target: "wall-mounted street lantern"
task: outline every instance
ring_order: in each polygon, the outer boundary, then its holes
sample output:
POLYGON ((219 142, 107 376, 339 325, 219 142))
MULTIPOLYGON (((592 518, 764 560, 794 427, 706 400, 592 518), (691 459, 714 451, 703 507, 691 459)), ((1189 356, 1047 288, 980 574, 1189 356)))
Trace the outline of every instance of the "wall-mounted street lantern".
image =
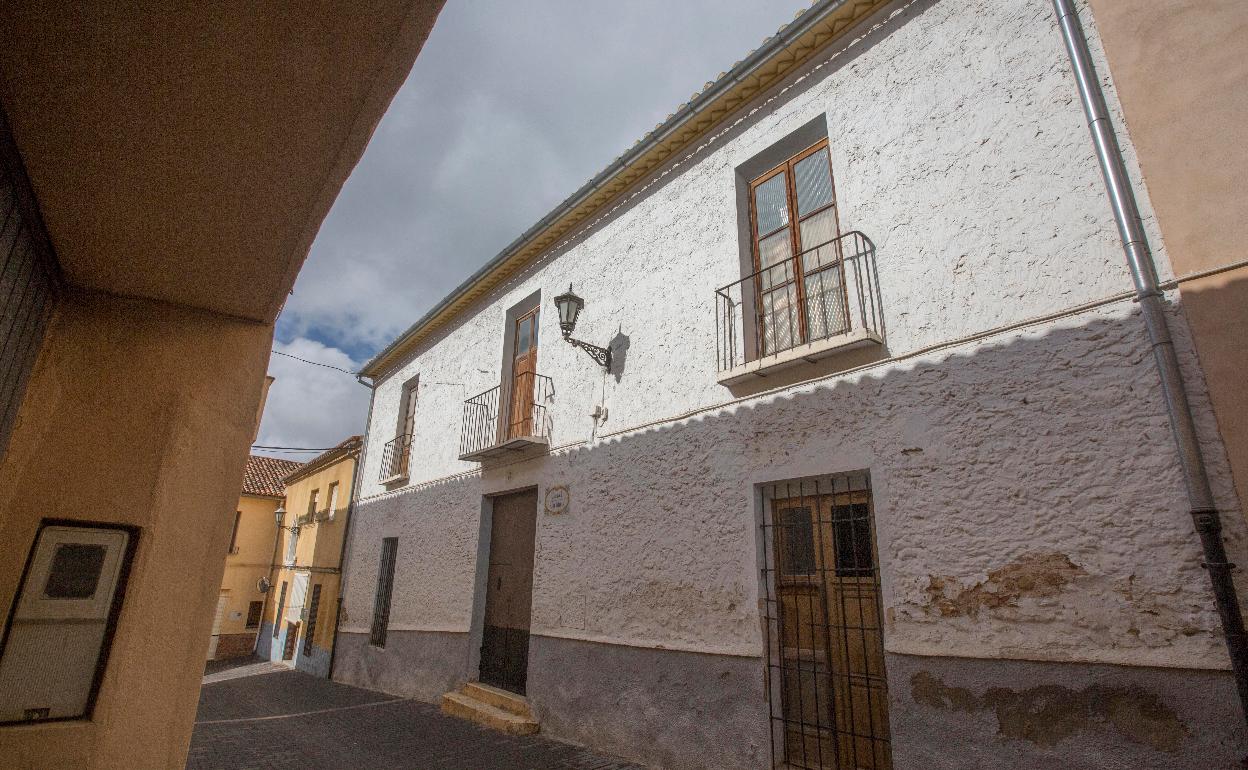
POLYGON ((282 505, 275 509, 275 519, 276 527, 280 530, 288 530, 293 536, 297 537, 300 530, 297 520, 294 526, 284 526, 284 519, 286 511, 282 505))
POLYGON ((575 339, 570 336, 574 330, 580 312, 584 306, 584 300, 572 291, 570 284, 568 291, 554 298, 554 302, 557 308, 560 328, 564 339, 569 343, 584 350, 600 365, 609 371, 612 363, 611 349, 594 345, 575 339))

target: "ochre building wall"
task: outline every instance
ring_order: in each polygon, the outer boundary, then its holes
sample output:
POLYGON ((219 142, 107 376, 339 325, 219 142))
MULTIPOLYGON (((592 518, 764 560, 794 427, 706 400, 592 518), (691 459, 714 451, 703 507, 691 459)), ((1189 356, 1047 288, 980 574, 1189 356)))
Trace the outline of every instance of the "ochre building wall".
MULTIPOLYGON (((1236 0, 1091 0, 1113 79, 1175 273, 1181 275, 1208 270, 1248 259, 1248 151, 1248 3, 1236 0)), ((1182 302, 1202 365, 1221 434, 1229 456, 1241 505, 1248 500, 1248 323, 1248 266, 1181 285, 1182 302)))
POLYGON ((0 729, 0 755, 9 767, 178 768, 185 760, 233 518, 221 514, 235 507, 271 342, 272 328, 166 304, 72 291, 61 304, 35 369, 7 455, 0 469, 0 540, 23 546, 0 550, 0 602, 10 605, 31 542, 41 519, 51 517, 130 524, 142 528, 119 624, 92 720, 0 729))
MULTIPOLYGON (((260 625, 250 628, 246 626, 249 604, 254 601, 263 602, 266 597, 258 589, 258 579, 268 576, 271 570, 276 530, 273 513, 281 501, 277 498, 267 498, 244 495, 238 499, 236 511, 241 513, 236 540, 237 553, 228 553, 225 558, 225 567, 220 590, 229 594, 220 629, 221 638, 218 643, 216 659, 251 655, 260 625)), ((234 516, 231 511, 227 516, 232 524, 234 516)))

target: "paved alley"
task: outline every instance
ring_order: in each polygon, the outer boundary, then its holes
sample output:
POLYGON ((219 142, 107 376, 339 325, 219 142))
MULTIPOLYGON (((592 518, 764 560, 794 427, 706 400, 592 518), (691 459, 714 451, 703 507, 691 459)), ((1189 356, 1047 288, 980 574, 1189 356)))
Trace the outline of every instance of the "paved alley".
POLYGON ((626 770, 638 766, 539 736, 512 737, 442 714, 434 705, 343 685, 293 671, 267 672, 221 680, 210 677, 203 686, 187 766, 188 770, 260 769, 327 770, 343 768, 444 770, 496 770, 519 768, 538 770, 626 770))

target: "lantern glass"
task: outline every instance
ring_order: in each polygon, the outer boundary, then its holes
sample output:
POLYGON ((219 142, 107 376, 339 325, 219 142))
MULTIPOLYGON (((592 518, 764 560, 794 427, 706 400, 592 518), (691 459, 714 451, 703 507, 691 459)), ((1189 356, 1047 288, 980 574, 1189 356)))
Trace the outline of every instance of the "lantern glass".
POLYGON ((558 312, 560 326, 562 333, 566 336, 574 331, 579 313, 584 305, 584 300, 574 293, 570 284, 567 292, 560 295, 554 299, 558 312))
POLYGON ((286 512, 284 508, 279 506, 275 511, 275 523, 278 528, 282 527, 284 521, 284 517, 286 512))

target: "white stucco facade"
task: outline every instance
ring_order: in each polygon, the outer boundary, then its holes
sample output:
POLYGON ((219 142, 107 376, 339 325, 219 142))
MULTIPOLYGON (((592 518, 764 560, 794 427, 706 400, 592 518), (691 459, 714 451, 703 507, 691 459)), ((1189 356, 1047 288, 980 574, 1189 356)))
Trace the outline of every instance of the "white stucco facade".
MULTIPOLYGON (((1061 39, 1045 0, 940 0, 895 4, 713 131, 606 213, 472 309, 376 385, 346 571, 344 633, 368 632, 381 537, 400 538, 389 629, 467 634, 478 611, 482 496, 523 488, 568 487, 569 512, 538 516, 531 619, 533 635, 750 658, 766 655, 760 623, 758 484, 860 470, 870 471, 888 653, 1224 670, 1228 662, 1192 525, 1145 329, 1128 295, 1131 285, 1061 39), (860 230, 875 242, 886 343, 873 360, 849 360, 794 371, 787 386, 733 392, 716 382, 714 290, 741 278, 736 168, 819 116, 825 115, 842 231, 860 230), (534 458, 480 463, 457 460, 464 399, 499 383, 507 310, 536 291, 542 298, 537 371, 553 378, 551 451, 534 458), (398 486, 381 485, 381 447, 395 435, 402 384, 420 376, 410 477, 398 486), (575 336, 601 345, 615 339, 617 365, 611 375, 560 339, 552 299, 571 283, 586 302, 575 336)), ((1247 560, 1243 523, 1197 362, 1185 337, 1180 294, 1172 290, 1172 318, 1234 560, 1247 560)), ((1147 218, 1149 200, 1121 120, 1117 128, 1147 218)), ((1146 220, 1163 279, 1169 277, 1164 242, 1146 220)), ((1090 15, 1084 17, 1101 72, 1106 74, 1090 15)), ((1116 111, 1112 80, 1105 76, 1106 94, 1116 111)))

